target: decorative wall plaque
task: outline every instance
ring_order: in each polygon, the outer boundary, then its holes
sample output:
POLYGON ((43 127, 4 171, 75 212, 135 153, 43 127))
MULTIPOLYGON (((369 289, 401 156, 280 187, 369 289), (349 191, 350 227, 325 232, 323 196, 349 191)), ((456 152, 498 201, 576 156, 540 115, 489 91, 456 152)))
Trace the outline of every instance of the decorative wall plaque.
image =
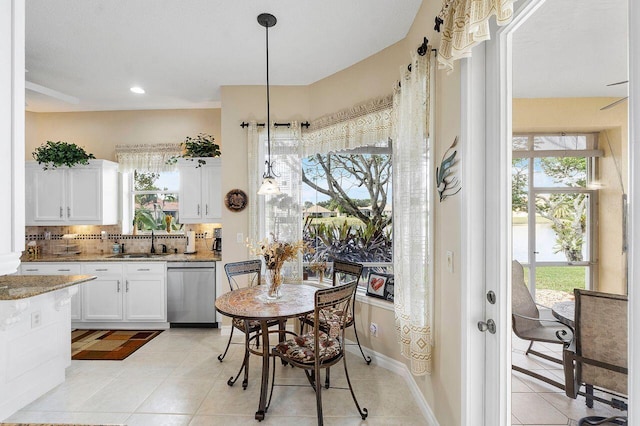
POLYGON ((225 204, 228 209, 232 211, 237 212, 242 211, 247 206, 248 200, 247 196, 245 192, 239 189, 233 189, 228 192, 225 197, 225 204))

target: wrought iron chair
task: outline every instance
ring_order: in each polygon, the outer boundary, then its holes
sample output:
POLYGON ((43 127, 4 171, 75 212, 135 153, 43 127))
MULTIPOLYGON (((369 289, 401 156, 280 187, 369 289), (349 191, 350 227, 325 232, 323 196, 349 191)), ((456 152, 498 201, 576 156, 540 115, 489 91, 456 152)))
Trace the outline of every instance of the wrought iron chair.
MULTIPOLYGON (((513 260, 512 265, 512 328, 515 335, 524 340, 531 341, 525 355, 531 354, 561 365, 562 360, 532 349, 533 343, 538 342, 567 345, 573 336, 573 330, 555 319, 542 317, 538 306, 545 307, 535 303, 524 281, 524 269, 518 261, 513 260)), ((536 373, 512 364, 512 369, 543 381, 559 388, 565 388, 562 384, 536 373)))
MULTIPOLYGON (((242 385, 245 390, 248 384, 249 357, 250 353, 249 346, 251 341, 255 340, 256 344, 259 345, 259 340, 260 322, 252 320, 248 321, 237 318, 232 318, 232 326, 228 342, 224 352, 218 356, 218 360, 222 362, 226 355, 232 341, 234 329, 237 329, 245 335, 244 343, 245 349, 243 362, 239 371, 236 376, 229 379, 227 383, 231 387, 236 381, 244 370, 244 376, 242 385), (254 336, 250 336, 253 332, 254 336)), ((261 274, 261 261, 258 259, 245 261, 228 263, 223 266, 232 292, 240 287, 241 281, 240 277, 246 278, 247 286, 251 287, 260 284, 261 274)), ((274 321, 268 325, 278 325, 278 321, 274 321)))
POLYGON ((315 391, 316 399, 318 425, 323 425, 322 400, 322 387, 320 383, 320 375, 321 369, 328 369, 342 360, 349 390, 360 415, 363 420, 368 416, 368 409, 360 407, 352 387, 348 372, 345 355, 345 327, 342 326, 351 314, 352 302, 358 282, 354 280, 344 284, 324 289, 317 290, 315 294, 315 308, 313 314, 313 330, 309 333, 297 336, 280 343, 272 349, 273 364, 270 393, 268 407, 273 394, 275 375, 275 358, 279 357, 284 362, 304 370, 307 378, 315 391), (335 317, 336 312, 341 314, 335 317))
MULTIPOLYGON (((587 407, 592 408, 594 400, 604 403, 621 410, 627 410, 626 396, 628 371, 627 366, 628 329, 627 318, 628 300, 627 296, 578 289, 574 289, 575 301, 575 335, 570 345, 563 350, 563 354, 566 395, 574 399, 579 395, 585 396, 587 407), (610 400, 594 394, 594 389, 611 396, 610 400), (585 392, 580 391, 581 385, 585 385, 585 392)), ((581 420, 582 424, 598 424, 606 420, 615 424, 626 424, 626 417, 619 416, 608 420, 601 417, 587 417, 581 420)))
MULTIPOLYGON (((358 282, 362 273, 363 268, 362 264, 341 260, 333 260, 332 285, 334 286, 338 285, 342 282, 354 280, 358 282)), ((355 294, 357 285, 352 299, 351 316, 345 317, 345 321, 341 324, 343 328, 353 327, 356 341, 363 358, 368 365, 372 360, 370 356, 365 355, 358 338, 355 316, 355 294)), ((301 334, 305 324, 313 327, 314 321, 313 313, 301 318, 301 334)), ((336 312, 334 308, 326 308, 333 311, 333 315, 340 317, 340 312, 336 312)), ((325 323, 320 325, 326 331, 327 327, 325 323)), ((325 317, 332 317, 331 312, 325 317)), ((321 316, 320 318, 321 322, 325 316, 321 316)))

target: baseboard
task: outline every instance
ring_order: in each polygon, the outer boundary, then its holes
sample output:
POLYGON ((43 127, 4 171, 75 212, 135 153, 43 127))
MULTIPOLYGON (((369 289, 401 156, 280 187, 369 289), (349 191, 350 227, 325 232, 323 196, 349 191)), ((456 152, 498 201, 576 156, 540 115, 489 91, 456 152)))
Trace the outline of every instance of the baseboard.
MULTIPOLYGON (((432 410, 423 395, 408 367, 404 363, 391 358, 385 355, 378 353, 367 348, 363 348, 366 354, 371 356, 373 364, 386 369, 402 377, 409 388, 426 421, 428 426, 440 426, 432 410)), ((346 345, 347 351, 361 357, 360 351, 356 343, 346 340, 346 345)))
POLYGON ((71 327, 73 329, 88 329, 111 330, 165 330, 170 328, 170 324, 167 322, 155 322, 151 323, 147 322, 113 322, 109 323, 103 322, 72 322, 71 327))

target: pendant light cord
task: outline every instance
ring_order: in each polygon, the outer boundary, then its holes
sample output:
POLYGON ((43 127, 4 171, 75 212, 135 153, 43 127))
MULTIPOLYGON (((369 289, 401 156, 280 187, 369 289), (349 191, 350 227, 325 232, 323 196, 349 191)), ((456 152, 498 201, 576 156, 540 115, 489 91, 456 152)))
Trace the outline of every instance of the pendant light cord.
POLYGON ((267 157, 265 175, 264 173, 263 178, 272 177, 271 152, 270 129, 270 94, 269 71, 269 43, 268 32, 269 26, 267 25, 265 26, 266 34, 266 68, 267 102, 267 121, 266 125, 267 129, 267 146, 268 150, 267 157))

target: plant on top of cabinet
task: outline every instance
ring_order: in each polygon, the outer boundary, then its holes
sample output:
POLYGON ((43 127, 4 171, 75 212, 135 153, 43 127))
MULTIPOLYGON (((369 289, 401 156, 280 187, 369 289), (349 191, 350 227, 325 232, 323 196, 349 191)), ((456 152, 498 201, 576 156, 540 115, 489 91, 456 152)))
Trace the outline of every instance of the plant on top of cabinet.
POLYGON ((166 162, 169 164, 175 164, 179 158, 185 158, 194 162, 197 158, 198 165, 195 167, 200 167, 206 163, 206 160, 202 157, 218 157, 221 155, 220 146, 215 143, 215 139, 212 135, 201 133, 194 138, 187 136, 184 142, 180 143, 183 149, 183 153, 179 156, 173 157, 166 162))
POLYGON ((75 144, 61 141, 53 142, 49 141, 38 147, 33 151, 32 156, 40 164, 44 164, 43 168, 46 170, 50 168, 54 169, 64 165, 71 167, 77 164, 87 165, 89 159, 95 159, 94 155, 86 152, 83 148, 75 144))

